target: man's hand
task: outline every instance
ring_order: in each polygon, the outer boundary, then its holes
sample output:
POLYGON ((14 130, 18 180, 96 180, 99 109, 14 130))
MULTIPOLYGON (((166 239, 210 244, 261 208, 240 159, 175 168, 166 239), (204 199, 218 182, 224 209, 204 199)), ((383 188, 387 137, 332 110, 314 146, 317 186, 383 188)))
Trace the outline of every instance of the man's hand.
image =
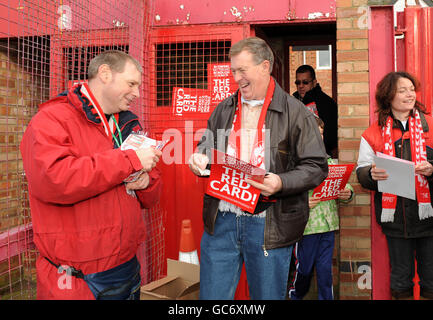
POLYGON ((206 155, 199 153, 193 153, 190 158, 189 161, 189 167, 192 172, 196 175, 200 176, 202 175, 200 171, 201 170, 205 170, 208 163, 209 163, 209 159, 206 155))
POLYGON ((263 184, 250 179, 245 179, 245 181, 254 187, 260 190, 261 190, 261 194, 264 196, 270 196, 276 193, 282 189, 282 183, 281 178, 277 175, 273 173, 268 173, 264 178, 263 184))
POLYGON ((148 173, 143 171, 136 181, 132 182, 126 183, 126 189, 129 190, 141 190, 147 188, 148 184, 149 186, 150 179, 148 173))
POLYGON ((153 147, 151 147, 147 148, 139 149, 135 151, 143 167, 143 170, 147 172, 151 171, 156 165, 162 153, 161 151, 157 150, 153 147))

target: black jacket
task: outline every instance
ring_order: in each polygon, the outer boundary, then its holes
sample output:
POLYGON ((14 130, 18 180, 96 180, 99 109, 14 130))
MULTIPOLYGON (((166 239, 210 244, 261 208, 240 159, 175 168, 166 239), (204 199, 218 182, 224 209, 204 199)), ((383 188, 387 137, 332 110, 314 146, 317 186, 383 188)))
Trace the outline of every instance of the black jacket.
MULTIPOLYGON (((317 124, 312 113, 308 111, 302 103, 289 95, 276 83, 274 95, 266 116, 265 127, 270 129, 270 148, 265 148, 267 152, 265 156, 266 170, 278 174, 282 181, 283 186, 281 191, 273 196, 278 200, 267 210, 264 237, 264 249, 270 249, 292 245, 302 237, 309 216, 308 191, 321 183, 327 176, 328 172, 327 157, 317 124)), ((232 126, 232 121, 238 98, 238 92, 218 104, 208 121, 207 129, 198 145, 199 152, 206 153, 212 148, 225 152, 228 140, 229 130, 232 126)), ((205 194, 203 212, 204 228, 209 234, 213 234, 214 227, 220 200, 205 194)))
POLYGON ((303 99, 301 99, 298 92, 294 92, 293 96, 300 100, 306 105, 310 103, 315 102, 318 111, 318 115, 323 121, 325 125, 324 128, 324 142, 327 153, 330 155, 332 154, 332 150, 338 147, 338 108, 336 103, 333 99, 323 92, 319 84, 317 84, 314 88, 306 93, 303 99))

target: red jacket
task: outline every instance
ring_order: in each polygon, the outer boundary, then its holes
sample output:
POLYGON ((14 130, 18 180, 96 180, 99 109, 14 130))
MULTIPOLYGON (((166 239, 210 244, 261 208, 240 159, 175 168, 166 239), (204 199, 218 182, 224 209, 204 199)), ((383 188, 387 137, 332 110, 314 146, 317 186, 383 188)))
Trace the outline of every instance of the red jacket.
MULTIPOLYGON (((42 258, 46 257, 58 264, 72 266, 86 274, 108 270, 131 259, 136 253, 139 244, 144 240, 145 230, 141 208, 151 206, 158 200, 161 189, 159 171, 155 169, 149 173, 150 183, 147 188, 136 192, 138 199, 127 194, 123 180, 132 173, 143 168, 134 150, 114 149, 112 138, 107 136, 100 119, 94 109, 80 93, 80 86, 76 86, 67 92, 41 105, 39 111, 32 119, 23 137, 20 148, 22 154, 24 169, 27 177, 34 236, 34 241, 41 255, 37 262, 37 299, 95 299, 83 280, 57 273, 57 269, 42 258)), ((136 116, 128 111, 119 113, 119 126, 124 140, 130 132, 142 129, 136 116)))
MULTIPOLYGON (((381 226, 383 232, 386 236, 400 238, 412 238, 429 237, 433 236, 433 218, 420 220, 418 213, 418 205, 417 201, 398 196, 393 222, 381 222, 382 204, 382 193, 378 191, 378 183, 372 179, 370 172, 372 162, 374 162, 373 157, 376 152, 384 152, 384 144, 382 136, 382 127, 376 122, 366 129, 362 135, 359 154, 358 165, 356 172, 359 181, 362 187, 374 191, 374 204, 377 223, 381 226)), ((395 156, 402 159, 412 161, 411 153, 410 136, 409 131, 406 132, 400 121, 394 119, 392 129, 392 136, 394 143, 395 156)), ((425 140, 427 159, 430 163, 433 163, 433 118, 420 112, 421 123, 425 140)), ((433 175, 426 178, 429 184, 431 200, 433 206, 433 175)))

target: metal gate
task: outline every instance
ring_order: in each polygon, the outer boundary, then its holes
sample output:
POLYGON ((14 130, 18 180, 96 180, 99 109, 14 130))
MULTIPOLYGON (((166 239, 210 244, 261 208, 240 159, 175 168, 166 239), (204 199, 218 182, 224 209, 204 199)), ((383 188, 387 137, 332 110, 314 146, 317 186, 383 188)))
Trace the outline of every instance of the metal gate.
MULTIPOLYGON (((149 90, 148 65, 150 19, 154 0, 54 0, 50 1, 28 0, 7 0, 0 3, 0 264, 0 299, 31 299, 35 297, 35 288, 36 278, 34 266, 37 253, 32 241, 32 229, 30 212, 27 197, 27 188, 19 148, 22 134, 31 118, 37 111, 38 105, 69 87, 74 81, 85 81, 88 62, 95 55, 107 49, 117 49, 129 52, 142 63, 144 68, 143 83, 140 94, 142 98, 132 107, 146 127, 149 116, 148 108, 149 90)), ((143 211, 148 233, 147 241, 141 246, 138 254, 142 267, 143 283, 156 279, 161 275, 164 258, 162 210, 157 206, 151 210, 143 211)))
POLYGON ((167 258, 178 259, 181 223, 183 219, 191 219, 195 243, 198 250, 203 229, 202 217, 202 200, 207 181, 192 174, 187 164, 188 158, 193 152, 201 135, 200 130, 206 128, 206 122, 211 112, 217 104, 211 88, 212 82, 211 68, 217 68, 221 71, 229 71, 228 64, 228 52, 232 43, 242 39, 246 31, 245 26, 238 25, 234 26, 190 26, 184 27, 178 26, 171 28, 154 28, 150 39, 151 45, 150 71, 149 75, 151 83, 150 119, 149 123, 152 134, 159 139, 170 138, 167 155, 161 162, 164 185, 161 206, 166 214, 164 219, 166 250, 167 258))

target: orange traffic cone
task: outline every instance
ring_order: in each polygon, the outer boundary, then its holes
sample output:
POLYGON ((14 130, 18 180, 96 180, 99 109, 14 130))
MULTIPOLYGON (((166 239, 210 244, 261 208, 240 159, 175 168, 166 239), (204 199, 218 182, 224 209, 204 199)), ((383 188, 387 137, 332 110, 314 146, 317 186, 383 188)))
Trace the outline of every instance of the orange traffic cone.
POLYGON ((182 225, 180 241, 179 261, 181 261, 198 265, 199 263, 198 257, 197 250, 195 246, 193 235, 191 224, 191 220, 187 219, 182 221, 182 225))

